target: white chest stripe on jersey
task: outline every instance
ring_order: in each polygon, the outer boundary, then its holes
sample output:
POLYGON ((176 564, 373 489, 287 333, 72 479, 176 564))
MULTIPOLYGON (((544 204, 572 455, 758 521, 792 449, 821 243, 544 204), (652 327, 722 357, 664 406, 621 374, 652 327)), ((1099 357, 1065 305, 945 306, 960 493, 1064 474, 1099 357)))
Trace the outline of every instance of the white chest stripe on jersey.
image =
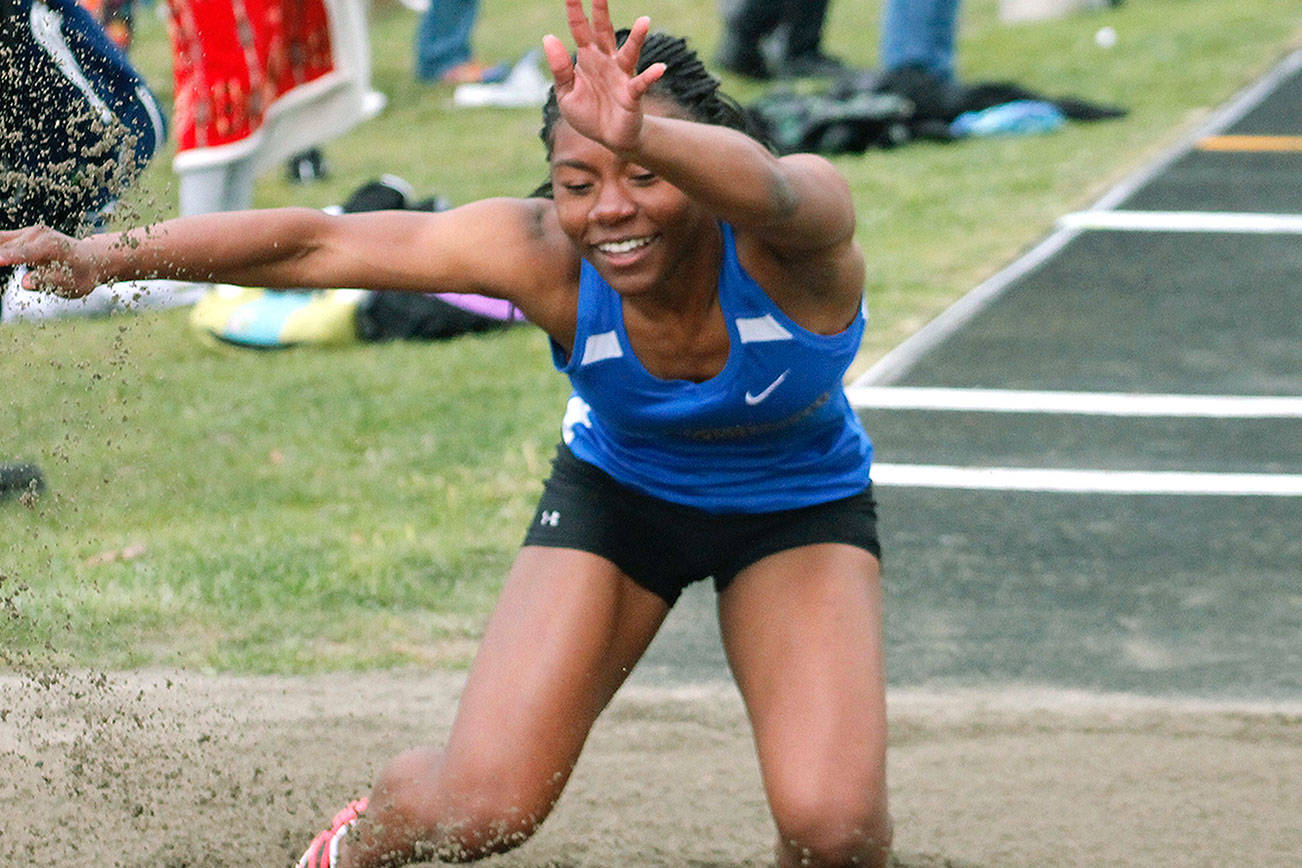
POLYGON ((581 364, 583 366, 608 359, 619 358, 623 356, 623 351, 616 332, 611 331, 601 333, 589 336, 585 343, 581 364))
POLYGON ((791 340, 793 335, 770 315, 767 314, 759 317, 737 318, 736 323, 741 343, 753 343, 757 342, 791 340))

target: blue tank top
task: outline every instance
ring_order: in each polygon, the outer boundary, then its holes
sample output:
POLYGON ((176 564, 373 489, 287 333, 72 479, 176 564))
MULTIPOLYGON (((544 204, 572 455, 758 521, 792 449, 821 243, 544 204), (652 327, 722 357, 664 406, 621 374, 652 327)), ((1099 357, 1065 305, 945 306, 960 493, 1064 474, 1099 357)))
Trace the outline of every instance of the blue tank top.
POLYGON ((854 495, 868 486, 872 447, 842 388, 842 377, 856 355, 864 327, 862 311, 845 331, 827 337, 806 330, 787 317, 746 272, 737 259, 732 227, 722 223, 724 248, 717 289, 731 342, 729 357, 719 374, 703 382, 661 379, 648 372, 634 354, 624 327, 621 298, 587 261, 582 262, 574 349, 569 355, 553 341, 553 359, 557 369, 569 376, 573 389, 563 424, 563 438, 573 453, 633 489, 667 500, 714 512, 762 513, 816 504, 854 495))

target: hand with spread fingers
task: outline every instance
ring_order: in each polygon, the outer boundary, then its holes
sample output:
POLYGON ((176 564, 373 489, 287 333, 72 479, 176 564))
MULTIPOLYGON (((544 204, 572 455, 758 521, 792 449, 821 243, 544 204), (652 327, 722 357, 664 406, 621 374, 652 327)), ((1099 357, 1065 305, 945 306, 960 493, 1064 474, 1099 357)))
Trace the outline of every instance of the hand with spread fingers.
POLYGON ((581 0, 566 0, 568 25, 576 46, 576 54, 573 61, 559 38, 549 34, 543 41, 545 54, 554 79, 558 105, 562 118, 579 133, 619 153, 636 148, 642 124, 642 97, 666 70, 663 64, 654 64, 639 74, 635 68, 649 29, 649 19, 644 16, 635 21, 627 38, 621 46, 617 44, 606 0, 593 0, 591 22, 587 17, 581 0))
POLYGON ((98 283, 93 262, 84 252, 77 239, 43 226, 36 226, 10 231, 0 231, 0 269, 12 266, 28 266, 29 270, 21 282, 24 289, 46 292, 65 298, 80 298, 90 293, 98 283))

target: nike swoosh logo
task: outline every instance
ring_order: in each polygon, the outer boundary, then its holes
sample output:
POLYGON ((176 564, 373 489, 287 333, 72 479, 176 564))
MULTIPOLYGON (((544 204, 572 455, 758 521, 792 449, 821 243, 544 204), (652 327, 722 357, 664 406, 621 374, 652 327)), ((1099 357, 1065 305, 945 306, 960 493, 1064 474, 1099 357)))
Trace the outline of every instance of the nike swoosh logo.
POLYGON ((753 394, 748 391, 745 393, 744 398, 747 405, 753 406, 762 402, 784 381, 790 372, 790 368, 784 372, 766 388, 758 394, 753 394))

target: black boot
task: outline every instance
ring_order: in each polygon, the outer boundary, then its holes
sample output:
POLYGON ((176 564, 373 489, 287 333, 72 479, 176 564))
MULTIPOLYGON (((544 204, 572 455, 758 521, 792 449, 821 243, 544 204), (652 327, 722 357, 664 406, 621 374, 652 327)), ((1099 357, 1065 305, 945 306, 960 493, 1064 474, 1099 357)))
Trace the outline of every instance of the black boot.
POLYGON ((726 32, 715 55, 715 64, 721 69, 734 74, 757 80, 768 80, 772 77, 759 43, 734 32, 726 32))
POLYGON ((762 45, 782 22, 786 0, 733 0, 724 11, 723 18, 724 31, 714 62, 723 70, 757 80, 767 80, 772 78, 762 45))

